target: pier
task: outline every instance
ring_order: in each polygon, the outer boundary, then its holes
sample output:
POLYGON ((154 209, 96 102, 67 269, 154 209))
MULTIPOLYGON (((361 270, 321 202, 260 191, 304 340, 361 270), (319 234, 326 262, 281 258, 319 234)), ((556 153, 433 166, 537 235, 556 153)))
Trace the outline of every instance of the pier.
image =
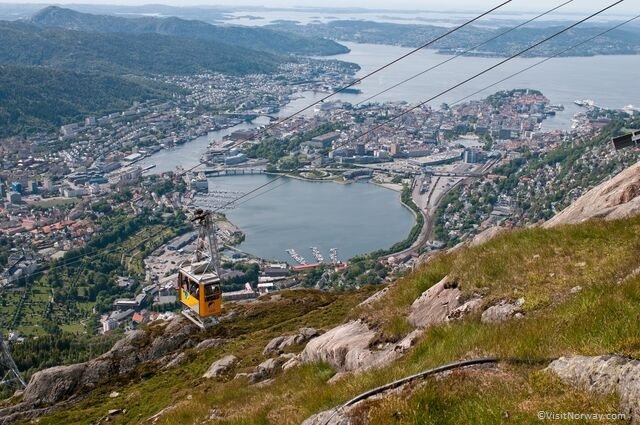
POLYGON ((324 262, 324 258, 317 247, 314 246, 310 247, 310 248, 315 258, 318 263, 322 263, 324 262))
POLYGON ((338 257, 337 250, 336 248, 331 248, 329 252, 330 252, 330 257, 331 261, 333 264, 337 264, 341 262, 339 261, 338 257))
POLYGON ((307 263, 304 257, 303 257, 299 254, 293 249, 287 249, 286 252, 290 254, 292 258, 296 261, 301 265, 306 265, 307 263))

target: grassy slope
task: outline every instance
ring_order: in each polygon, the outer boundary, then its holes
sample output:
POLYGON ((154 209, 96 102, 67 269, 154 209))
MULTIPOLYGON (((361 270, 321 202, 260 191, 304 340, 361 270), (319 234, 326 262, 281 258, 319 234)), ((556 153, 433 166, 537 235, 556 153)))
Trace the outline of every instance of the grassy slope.
POLYGON ((524 358, 526 363, 504 363, 497 369, 456 372, 439 379, 432 379, 384 399, 364 403, 358 414, 368 417, 372 424, 464 423, 485 424, 501 423, 506 411, 513 423, 537 423, 537 410, 559 411, 612 412, 618 407, 615 396, 601 397, 563 386, 549 374, 541 372, 551 358, 575 354, 595 355, 611 352, 640 358, 640 276, 628 277, 640 263, 640 218, 607 223, 592 223, 548 230, 528 229, 503 236, 481 246, 438 257, 395 284, 384 302, 365 310, 355 307, 372 289, 340 295, 303 291, 282 292, 283 298, 269 303, 243 305, 243 318, 210 331, 209 335, 236 336, 227 346, 200 354, 188 352, 190 363, 183 369, 156 374, 146 371, 148 379, 118 388, 122 395, 114 400, 107 396, 114 388, 105 388, 80 405, 40 421, 44 424, 73 423, 105 415, 108 409, 126 408, 128 413, 114 417, 114 423, 139 423, 167 406, 176 406, 160 418, 157 424, 202 423, 207 418, 217 418, 206 423, 241 424, 296 424, 315 412, 331 408, 370 388, 432 367, 460 359, 488 355, 524 358), (448 273, 454 275, 463 293, 484 292, 487 304, 503 298, 525 298, 526 318, 499 325, 482 325, 477 316, 431 328, 404 358, 381 370, 343 377, 335 384, 325 383, 335 373, 328 365, 318 364, 292 369, 265 386, 250 386, 242 379, 222 383, 200 378, 210 363, 228 353, 240 357, 239 371, 248 371, 264 359, 260 352, 271 337, 306 326, 327 327, 350 318, 364 317, 380 326, 382 340, 395 340, 410 329, 403 318, 413 299, 448 273), (579 284, 584 290, 570 295, 570 289, 579 284))

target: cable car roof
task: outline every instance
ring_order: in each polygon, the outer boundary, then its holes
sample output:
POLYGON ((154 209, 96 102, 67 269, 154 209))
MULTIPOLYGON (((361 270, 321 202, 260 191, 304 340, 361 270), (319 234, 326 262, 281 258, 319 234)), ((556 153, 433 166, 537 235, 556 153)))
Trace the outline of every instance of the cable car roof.
POLYGON ((218 283, 220 280, 216 273, 213 270, 209 272, 203 273, 194 273, 192 270, 192 265, 180 266, 180 273, 181 273, 187 276, 192 280, 206 284, 211 283, 218 283))

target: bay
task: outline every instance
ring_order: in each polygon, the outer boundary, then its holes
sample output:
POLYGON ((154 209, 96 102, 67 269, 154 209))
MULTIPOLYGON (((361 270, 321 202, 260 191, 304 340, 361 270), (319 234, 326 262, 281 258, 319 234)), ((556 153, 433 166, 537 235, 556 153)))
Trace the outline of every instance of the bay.
MULTIPOLYGON (((357 104, 363 102, 397 102, 404 101, 414 104, 436 98, 429 102, 432 108, 438 108, 443 103, 453 104, 470 99, 481 99, 497 91, 518 88, 528 88, 540 90, 554 104, 562 104, 566 109, 544 122, 543 129, 569 129, 573 115, 583 110, 572 102, 586 98, 593 99, 598 106, 614 109, 620 109, 630 104, 640 108, 640 85, 633 84, 637 70, 638 55, 622 55, 555 58, 494 86, 485 88, 539 62, 545 58, 516 58, 452 90, 448 90, 501 61, 505 58, 460 57, 453 59, 452 55, 442 55, 433 50, 424 49, 367 78, 355 87, 361 90, 360 94, 340 93, 331 98, 357 104), (371 97, 448 59, 452 60, 409 81, 368 100, 371 97)), ((361 78, 390 62, 409 53, 412 49, 395 46, 353 43, 342 43, 352 50, 346 54, 333 56, 337 59, 356 63, 362 67, 355 78, 361 78)), ((306 92, 280 112, 283 117, 325 97, 325 93, 306 92)))
MULTIPOLYGON (((245 233, 246 239, 238 248, 262 258, 294 262, 285 250, 294 249, 310 263, 316 262, 309 247, 318 246, 327 262, 330 248, 336 248, 340 259, 345 260, 357 255, 389 247, 407 236, 414 222, 414 215, 400 203, 400 193, 368 183, 339 184, 331 182, 311 182, 290 178, 281 178, 263 189, 268 192, 261 196, 250 195, 235 208, 225 211, 226 216, 245 233)), ((220 189, 246 193, 275 179, 275 176, 262 175, 209 178, 210 192, 220 189)))
MULTIPOLYGON (((341 185, 332 183, 315 183, 285 179, 269 187, 282 185, 227 212, 227 216, 246 233, 246 240, 240 248, 258 256, 292 262, 284 250, 293 248, 312 262, 309 246, 318 246, 327 257, 329 248, 338 248, 341 259, 387 247, 405 238, 414 222, 413 216, 399 203, 399 194, 370 184, 341 185)), ((629 104, 640 105, 640 86, 633 84, 638 56, 599 56, 587 57, 556 58, 482 92, 485 87, 538 62, 541 58, 518 58, 431 101, 431 107, 438 108, 442 102, 453 104, 468 96, 472 99, 479 99, 497 91, 515 88, 531 88, 540 90, 555 104, 563 104, 566 110, 543 122, 545 129, 569 129, 573 115, 582 109, 572 102, 577 99, 591 98, 600 106, 617 109, 629 104)), ((460 57, 370 100, 374 102, 394 101, 415 104, 433 97, 503 59, 460 57)), ((424 50, 391 67, 368 78, 357 86, 362 94, 339 94, 334 97, 355 104, 366 101, 372 96, 451 57, 431 50, 424 50)), ((255 122, 212 133, 168 151, 162 151, 143 161, 143 165, 155 164, 154 172, 174 170, 177 165, 189 168, 197 165, 210 140, 219 139, 233 131, 258 125, 264 122, 255 122)), ((362 68, 356 77, 361 77, 412 50, 395 46, 345 43, 351 50, 349 54, 337 55, 337 59, 358 63, 362 68)), ((246 193, 267 182, 268 176, 219 177, 210 179, 210 188, 246 193)), ((279 116, 284 117, 304 108, 326 96, 324 93, 304 92, 280 111, 279 116)), ((305 114, 315 114, 312 107, 305 114)))
POLYGON ((248 129, 267 124, 270 122, 268 117, 258 117, 250 123, 244 122, 235 126, 220 130, 210 132, 206 135, 198 137, 184 144, 168 149, 163 149, 143 160, 139 163, 142 168, 152 165, 156 166, 150 170, 150 173, 157 174, 171 171, 175 171, 178 165, 188 170, 201 164, 201 155, 206 152, 209 145, 212 140, 219 140, 235 131, 248 129))
MULTIPOLYGON (((241 200, 235 208, 224 211, 228 218, 245 233, 246 240, 237 248, 262 258, 295 263, 285 250, 294 248, 310 262, 314 262, 310 247, 317 246, 328 262, 330 248, 337 248, 340 260, 347 260, 354 256, 389 247, 406 237, 415 221, 413 214, 401 205, 399 193, 368 183, 339 184, 331 182, 311 182, 288 178, 284 178, 241 200)), ((174 148, 160 151, 141 161, 140 166, 156 165, 148 172, 155 173, 175 171, 177 166, 189 169, 200 164, 200 157, 205 151, 211 140, 218 140, 234 131, 265 124, 267 119, 261 116, 252 123, 243 123, 227 129, 215 131, 174 148)), ((275 178, 268 175, 209 177, 209 192, 222 191, 231 192, 236 197, 255 189, 275 178)))

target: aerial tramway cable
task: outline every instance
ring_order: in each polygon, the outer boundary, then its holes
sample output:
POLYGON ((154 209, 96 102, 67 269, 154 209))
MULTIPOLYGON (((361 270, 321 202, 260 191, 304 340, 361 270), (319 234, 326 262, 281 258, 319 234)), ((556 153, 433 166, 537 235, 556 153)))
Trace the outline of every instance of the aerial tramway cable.
MULTIPOLYGON (((257 135, 265 134, 270 130, 281 125, 311 108, 355 85, 410 56, 445 38, 476 21, 490 14, 508 4, 514 0, 507 0, 502 3, 480 14, 458 26, 453 28, 441 35, 429 41, 391 61, 379 67, 365 75, 340 88, 299 110, 271 124, 260 130, 257 135)), ((204 164, 201 162, 183 171, 181 176, 204 164)), ((249 139, 244 139, 237 142, 234 146, 237 146, 247 141, 249 139)))
POLYGON ((552 59, 560 56, 567 52, 591 41, 625 25, 639 18, 640 18, 640 14, 639 14, 610 28, 584 40, 560 51, 514 73, 497 81, 453 102, 452 105, 457 104, 497 85, 521 74, 546 62, 552 59))
MULTIPOLYGON (((358 78, 347 85, 333 92, 319 100, 268 126, 261 130, 258 135, 263 134, 289 120, 316 105, 319 104, 352 86, 393 65, 440 40, 445 38, 459 30, 505 6, 514 0, 506 0, 494 7, 480 14, 458 26, 431 40, 423 44, 409 52, 387 63, 362 77, 358 78)), ((237 201, 257 192, 263 187, 270 185, 274 181, 271 181, 239 197, 212 211, 217 212, 226 207, 237 202, 237 201)), ((201 162, 183 171, 178 175, 182 176, 204 164, 201 162)), ((88 256, 84 255, 76 261, 81 261, 88 256)), ((235 145, 239 145, 247 140, 241 140, 235 145)), ((99 255, 97 249, 95 256, 99 255)), ((142 243, 152 238, 141 241, 142 243)))
MULTIPOLYGON (((361 133, 354 138, 342 144, 339 147, 355 141, 383 127, 389 123, 430 102, 455 89, 460 87, 469 82, 506 63, 566 32, 619 4, 625 0, 619 0, 582 19, 562 29, 547 37, 493 65, 446 89, 428 99, 417 104, 373 127, 361 133)), ((244 194, 231 201, 230 201, 215 209, 215 213, 258 191, 272 184, 285 176, 279 176, 271 180, 244 194)))
POLYGON ((481 47, 518 29, 553 12, 566 5, 574 1, 575 0, 569 0, 521 23, 502 32, 470 48, 460 52, 455 55, 401 81, 357 103, 356 105, 360 105, 365 103, 372 99, 390 91, 412 80, 449 62, 476 50, 481 47))
MULTIPOLYGON (((520 74, 564 53, 589 42, 596 38, 601 36, 639 18, 640 14, 634 17, 616 25, 589 38, 560 51, 532 65, 506 77, 467 96, 457 100, 454 104, 458 103, 485 90, 520 74)), ((272 184, 282 176, 280 176, 250 191, 222 206, 215 210, 216 212, 230 205, 241 205, 278 187, 283 183, 263 192, 255 193, 263 188, 272 184), (244 202, 236 203, 241 200, 244 202), (248 197, 253 194, 254 196, 248 197)), ((104 253, 101 247, 93 252, 83 254, 66 261, 61 264, 43 271, 33 273, 31 276, 41 275, 49 271, 62 268, 79 263, 86 259, 96 258, 104 253)), ((586 18, 566 29, 563 32, 589 19, 602 13, 606 10, 620 3, 625 0, 620 0, 586 18)), ((533 48, 549 40, 545 39, 528 49, 533 48)), ((141 243, 151 240, 155 235, 144 239, 141 243)), ((203 164, 201 163, 186 171, 187 172, 203 164)), ((390 118, 391 121, 405 114, 390 118)), ((490 68, 493 69, 507 60, 490 68)), ((549 39, 554 37, 560 34, 553 34, 549 39)), ((489 70, 486 70, 475 76, 483 74, 489 70)), ((459 84, 451 90, 465 83, 464 82, 459 84)), ((364 133, 357 138, 364 136, 364 133)), ((518 55, 523 54, 520 51, 518 55)), ((469 81, 475 77, 474 75, 469 81)))

